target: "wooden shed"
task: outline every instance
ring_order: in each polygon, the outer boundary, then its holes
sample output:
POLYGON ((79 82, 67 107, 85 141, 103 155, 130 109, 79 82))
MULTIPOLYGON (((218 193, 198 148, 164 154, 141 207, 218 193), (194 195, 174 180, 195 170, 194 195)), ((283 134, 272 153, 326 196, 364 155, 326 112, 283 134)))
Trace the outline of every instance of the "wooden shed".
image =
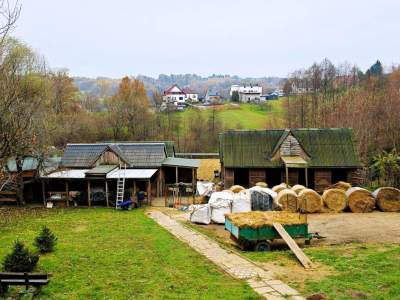
POLYGON ((223 177, 226 188, 236 184, 247 187, 252 186, 261 181, 266 182, 271 186, 284 182, 291 185, 300 184, 321 191, 333 183, 341 180, 357 184, 357 172, 361 166, 355 145, 354 135, 352 129, 342 128, 314 129, 305 129, 259 130, 230 130, 219 135, 219 151, 223 177))

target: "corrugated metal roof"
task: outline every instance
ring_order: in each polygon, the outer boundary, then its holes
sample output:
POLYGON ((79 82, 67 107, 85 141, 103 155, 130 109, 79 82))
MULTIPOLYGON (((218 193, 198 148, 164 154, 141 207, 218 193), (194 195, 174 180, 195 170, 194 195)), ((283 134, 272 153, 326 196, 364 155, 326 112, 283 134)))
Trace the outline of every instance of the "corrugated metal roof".
POLYGON ((116 166, 118 165, 99 165, 90 170, 85 173, 88 175, 104 175, 108 173, 118 167, 116 166))
POLYGON ((173 149, 173 145, 159 142, 161 143, 115 143, 93 144, 68 144, 63 155, 61 163, 63 167, 78 168, 91 168, 103 152, 109 149, 118 155, 123 161, 127 162, 128 167, 150 168, 155 167, 160 167, 167 156, 167 148, 173 149))
MULTIPOLYGON (((24 171, 28 171, 35 170, 38 168, 38 161, 36 158, 32 157, 26 157, 23 162, 22 170, 24 171)), ((60 162, 61 158, 59 157, 49 157, 44 160, 42 168, 43 167, 44 169, 51 168, 57 168, 60 162)), ((7 167, 8 171, 12 172, 16 172, 17 170, 16 163, 15 159, 9 159, 7 163, 7 167)))
MULTIPOLYGON (((269 168, 282 166, 282 161, 270 159, 278 143, 283 141, 282 136, 287 134, 288 130, 231 130, 220 135, 220 158, 225 167, 262 167, 269 168)), ((290 131, 310 157, 307 167, 360 167, 360 162, 359 157, 356 150, 353 131, 347 128, 330 128, 328 129, 291 129, 290 131)))
POLYGON ((196 159, 177 158, 177 157, 171 158, 173 157, 170 157, 166 159, 165 160, 162 164, 164 166, 174 166, 181 167, 194 168, 198 168, 200 164, 200 161, 196 159))
POLYGON ((157 169, 129 169, 123 170, 125 169, 116 169, 107 174, 106 177, 108 179, 126 178, 131 179, 150 179, 157 171, 157 169))

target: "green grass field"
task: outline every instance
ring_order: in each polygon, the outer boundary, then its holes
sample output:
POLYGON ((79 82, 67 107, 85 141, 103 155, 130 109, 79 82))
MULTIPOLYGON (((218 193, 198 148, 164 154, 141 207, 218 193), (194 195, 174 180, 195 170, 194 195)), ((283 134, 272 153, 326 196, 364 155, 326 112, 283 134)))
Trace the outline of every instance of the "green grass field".
MULTIPOLYGON (((53 276, 49 285, 43 289, 39 298, 48 299, 260 299, 244 281, 235 280, 218 269, 205 258, 173 237, 144 214, 144 210, 123 211, 101 208, 96 209, 44 210, 14 210, 6 215, 0 211, 0 260, 9 252, 15 240, 20 239, 33 250, 32 241, 43 225, 47 225, 58 237, 58 244, 54 253, 40 256, 37 271, 53 272, 53 276)), ((14 287, 10 294, 17 294, 14 287)))
POLYGON ((400 299, 400 246, 396 244, 352 244, 329 246, 312 246, 303 250, 317 265, 316 271, 304 271, 291 251, 287 250, 277 250, 269 252, 263 252, 241 251, 232 246, 229 240, 223 238, 207 226, 199 226, 188 224, 188 226, 216 240, 224 246, 240 253, 249 259, 259 263, 273 264, 278 265, 278 270, 285 270, 280 274, 276 273, 281 279, 305 295, 323 294, 329 299, 341 300, 362 299, 387 300, 400 299))
MULTIPOLYGON (((225 129, 234 129, 238 128, 243 129, 261 129, 272 126, 282 126, 284 123, 284 114, 282 100, 273 100, 267 102, 267 105, 247 104, 234 105, 226 104, 216 107, 217 114, 221 120, 225 129)), ((195 109, 188 109, 183 112, 176 112, 180 114, 183 120, 192 118, 194 114, 198 114, 199 113, 206 117, 212 113, 212 108, 210 107, 202 111, 195 109)))

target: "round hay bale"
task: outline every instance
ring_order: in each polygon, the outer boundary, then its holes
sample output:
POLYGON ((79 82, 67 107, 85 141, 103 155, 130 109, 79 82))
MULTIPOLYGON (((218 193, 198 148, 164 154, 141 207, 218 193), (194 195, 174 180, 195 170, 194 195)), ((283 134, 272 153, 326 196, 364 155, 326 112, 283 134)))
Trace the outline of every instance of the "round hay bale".
POLYGON ((223 190, 223 187, 220 185, 216 185, 215 187, 215 191, 219 192, 223 190))
POLYGON ((291 189, 292 190, 297 194, 299 194, 301 190, 306 189, 306 187, 302 185, 298 184, 294 185, 291 189))
POLYGON ((400 190, 392 187, 381 187, 383 188, 379 188, 372 193, 373 197, 376 199, 376 203, 380 210, 381 210, 385 212, 400 212, 400 190))
POLYGON ((340 212, 344 210, 347 206, 347 199, 345 191, 341 189, 337 188, 335 188, 331 189, 325 190, 322 196, 322 199, 326 207, 333 211, 338 212, 340 212))
POLYGON ((239 185, 235 185, 233 186, 229 189, 229 190, 233 192, 234 193, 238 193, 245 189, 245 188, 239 185))
POLYGON ((265 188, 268 188, 268 184, 264 182, 257 182, 256 185, 257 186, 265 188))
POLYGON ((278 194, 275 200, 284 212, 285 211, 296 212, 298 209, 298 197, 296 193, 293 190, 289 189, 282 189, 278 194))
POLYGON ((275 192, 278 193, 282 190, 287 188, 287 185, 285 183, 281 183, 281 184, 275 186, 271 189, 275 192))
POLYGON ((375 200, 371 193, 367 190, 363 188, 356 187, 352 187, 346 191, 347 201, 348 201, 348 205, 351 211, 357 213, 361 213, 370 212, 374 210, 375 206, 375 200))
POLYGON ((349 183, 342 181, 338 181, 338 182, 332 185, 331 188, 341 189, 342 190, 346 191, 352 187, 353 186, 349 183))
POLYGON ((299 206, 300 211, 306 213, 315 213, 321 211, 321 210, 323 206, 323 202, 321 196, 315 191, 310 189, 305 189, 301 190, 298 196, 299 206))

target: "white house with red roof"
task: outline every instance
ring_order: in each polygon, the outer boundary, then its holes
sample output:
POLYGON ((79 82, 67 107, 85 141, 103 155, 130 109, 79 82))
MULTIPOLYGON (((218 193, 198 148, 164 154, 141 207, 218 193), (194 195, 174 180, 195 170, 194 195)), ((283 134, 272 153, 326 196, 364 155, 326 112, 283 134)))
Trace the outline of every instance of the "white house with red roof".
POLYGON ((186 101, 191 102, 198 102, 198 94, 188 88, 184 88, 182 89, 177 85, 176 84, 164 91, 163 96, 163 101, 167 104, 173 104, 177 105, 184 104, 186 101))

